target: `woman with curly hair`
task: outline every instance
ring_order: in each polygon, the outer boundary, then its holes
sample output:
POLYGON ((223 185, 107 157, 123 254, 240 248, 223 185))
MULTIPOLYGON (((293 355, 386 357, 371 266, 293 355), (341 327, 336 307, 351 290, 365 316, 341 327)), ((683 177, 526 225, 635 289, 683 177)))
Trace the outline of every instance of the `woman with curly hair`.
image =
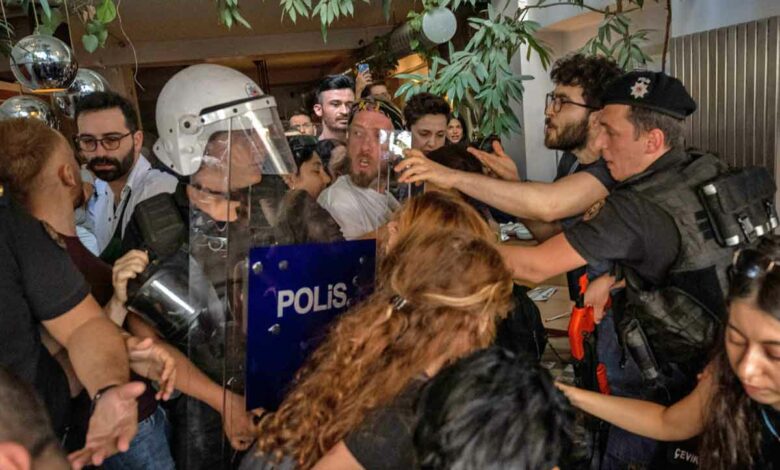
POLYGON ((723 347, 718 349, 713 360, 705 370, 697 386, 690 395, 670 407, 637 400, 607 396, 558 384, 574 405, 591 414, 634 433, 663 441, 680 441, 701 434, 699 464, 702 469, 780 469, 780 236, 765 240, 755 249, 744 249, 735 256, 728 299, 729 313, 723 336, 723 347))
POLYGON ((489 241, 497 242, 498 236, 496 232, 492 230, 479 213, 461 197, 448 193, 437 191, 431 191, 409 199, 393 216, 391 220, 387 225, 387 249, 392 248, 400 235, 405 234, 411 230, 429 232, 437 230, 463 230, 489 241))
POLYGON ((492 243, 464 231, 410 231, 400 237, 382 262, 377 290, 370 298, 338 319, 325 340, 298 374, 296 384, 277 411, 265 417, 259 424, 256 463, 252 468, 348 469, 417 468, 412 439, 414 424, 414 403, 423 383, 444 365, 491 343, 495 333, 496 321, 504 317, 511 304, 512 279, 510 274, 492 243))

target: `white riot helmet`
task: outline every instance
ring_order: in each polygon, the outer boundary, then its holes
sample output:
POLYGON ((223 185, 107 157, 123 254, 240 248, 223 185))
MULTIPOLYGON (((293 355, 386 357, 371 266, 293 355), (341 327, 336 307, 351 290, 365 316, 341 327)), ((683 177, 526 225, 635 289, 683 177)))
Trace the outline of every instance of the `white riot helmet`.
POLYGON ((191 66, 177 73, 166 83, 159 96, 156 109, 156 120, 159 137, 154 146, 154 151, 159 160, 178 174, 184 176, 192 175, 199 169, 204 159, 208 143, 215 133, 240 133, 250 138, 263 174, 277 175, 295 173, 295 164, 284 134, 284 130, 277 112, 275 99, 264 94, 250 78, 231 68, 213 64, 200 64, 191 66))

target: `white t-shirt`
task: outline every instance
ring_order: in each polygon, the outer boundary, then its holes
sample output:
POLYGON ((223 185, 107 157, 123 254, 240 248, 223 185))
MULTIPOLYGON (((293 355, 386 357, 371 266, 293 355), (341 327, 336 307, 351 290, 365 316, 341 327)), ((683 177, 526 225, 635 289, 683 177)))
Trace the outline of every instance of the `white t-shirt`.
POLYGON ((358 238, 377 229, 388 222, 391 215, 401 204, 389 193, 381 193, 371 188, 362 188, 355 185, 348 174, 340 177, 331 186, 321 193, 318 199, 318 203, 329 212, 339 225, 346 240, 358 238))

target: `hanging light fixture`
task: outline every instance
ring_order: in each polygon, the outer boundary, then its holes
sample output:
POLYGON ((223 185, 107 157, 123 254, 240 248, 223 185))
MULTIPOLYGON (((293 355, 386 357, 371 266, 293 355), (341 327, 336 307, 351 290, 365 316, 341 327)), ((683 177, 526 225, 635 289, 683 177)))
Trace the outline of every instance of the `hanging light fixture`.
POLYGON ((85 95, 90 93, 111 90, 108 81, 98 73, 90 69, 83 68, 79 68, 75 78, 67 90, 54 93, 54 101, 58 109, 65 115, 72 119, 75 117, 75 107, 76 101, 85 95))
POLYGON ((62 41, 52 36, 34 34, 23 38, 11 49, 10 67, 16 79, 24 86, 38 93, 49 93, 59 91, 65 91, 72 83, 77 73, 78 66, 73 53, 69 46, 62 41))
POLYGON ((20 118, 25 118, 38 119, 54 129, 58 128, 58 122, 50 106, 43 100, 39 98, 27 95, 18 95, 5 100, 0 106, 0 120, 4 120, 20 118))
POLYGON ((438 7, 430 10, 423 15, 422 24, 422 31, 425 38, 429 41, 435 44, 443 44, 449 41, 455 34, 457 30, 457 19, 452 11, 443 7, 438 7))

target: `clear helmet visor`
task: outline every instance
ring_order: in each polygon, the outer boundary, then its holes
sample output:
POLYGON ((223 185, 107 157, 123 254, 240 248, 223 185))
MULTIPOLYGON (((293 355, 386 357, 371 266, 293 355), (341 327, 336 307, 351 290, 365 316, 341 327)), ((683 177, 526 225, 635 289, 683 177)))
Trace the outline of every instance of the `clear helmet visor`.
POLYGON ((231 105, 213 110, 205 110, 200 119, 202 126, 199 139, 204 152, 202 165, 221 165, 231 170, 231 186, 244 187, 241 176, 248 180, 261 175, 276 175, 295 174, 296 166, 285 136, 284 128, 278 116, 273 98, 269 97, 262 97, 243 103, 231 105))

